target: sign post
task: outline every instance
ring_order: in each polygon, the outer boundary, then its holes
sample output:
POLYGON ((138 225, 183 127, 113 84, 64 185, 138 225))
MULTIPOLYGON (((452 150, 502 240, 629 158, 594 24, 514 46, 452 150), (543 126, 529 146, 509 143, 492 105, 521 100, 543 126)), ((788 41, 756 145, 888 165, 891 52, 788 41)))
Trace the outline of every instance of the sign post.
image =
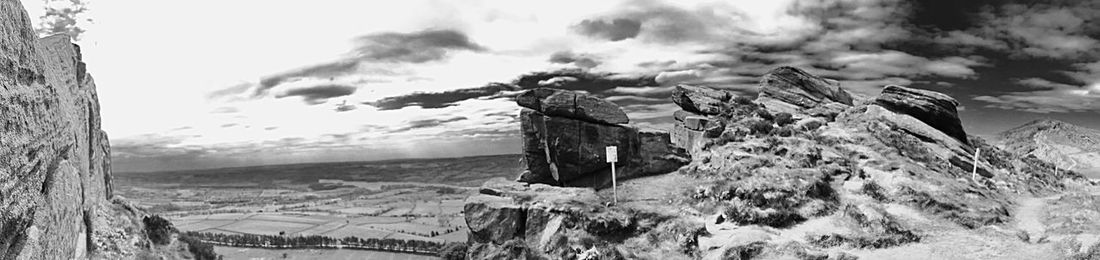
POLYGON ((980 152, 980 148, 977 148, 973 159, 973 165, 972 176, 972 180, 975 180, 976 182, 976 171, 978 167, 978 160, 980 152))
POLYGON ((615 170, 616 172, 615 162, 617 162, 617 146, 605 146, 606 157, 606 161, 611 164, 611 171, 613 186, 613 203, 617 205, 617 186, 616 175, 615 170))

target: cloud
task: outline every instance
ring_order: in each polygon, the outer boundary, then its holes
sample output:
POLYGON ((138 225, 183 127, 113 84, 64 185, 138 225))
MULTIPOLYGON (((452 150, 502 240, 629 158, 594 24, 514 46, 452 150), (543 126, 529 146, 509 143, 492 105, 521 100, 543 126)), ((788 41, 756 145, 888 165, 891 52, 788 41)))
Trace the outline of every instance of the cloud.
POLYGON ((266 91, 284 82, 289 79, 301 77, 320 77, 322 78, 343 75, 353 71, 358 67, 358 62, 354 60, 342 60, 313 65, 285 72, 264 77, 260 79, 260 85, 255 90, 253 94, 254 97, 266 94, 266 91))
POLYGON ((638 35, 641 28, 641 23, 635 20, 620 18, 615 18, 610 21, 606 21, 602 19, 585 19, 572 28, 580 34, 595 38, 598 38, 613 41, 618 41, 633 38, 638 35))
POLYGON ((656 81, 654 76, 634 76, 622 74, 608 73, 597 73, 574 69, 567 69, 563 70, 534 72, 523 75, 511 83, 523 89, 529 89, 541 87, 547 87, 570 90, 584 91, 603 96, 603 92, 612 89, 619 87, 640 87, 655 86, 659 85, 656 81))
POLYGON ((318 85, 314 86, 290 89, 276 95, 275 98, 281 98, 299 96, 308 104, 313 105, 324 103, 331 98, 351 95, 354 94, 357 88, 352 86, 340 85, 318 85))
POLYGON ((582 55, 576 54, 570 51, 560 51, 552 54, 548 61, 552 63, 559 64, 572 64, 578 67, 583 68, 592 68, 597 66, 601 63, 588 55, 582 55))
POLYGON ((470 88, 439 92, 419 92, 400 96, 388 97, 372 102, 366 102, 362 104, 373 106, 381 110, 393 110, 403 108, 409 106, 419 106, 426 109, 434 109, 454 106, 457 102, 470 99, 493 97, 503 92, 519 90, 516 87, 511 85, 498 83, 490 83, 488 85, 476 88, 470 88))
POLYGON ((433 119, 415 120, 411 121, 404 127, 389 131, 391 133, 396 133, 410 131, 410 130, 437 127, 448 123, 460 121, 469 119, 466 117, 459 116, 455 117, 443 119, 433 119))
POLYGON ((356 39, 357 46, 353 52, 356 57, 362 61, 406 63, 421 63, 445 59, 450 51, 457 51, 461 50, 478 52, 487 50, 486 48, 474 43, 463 33, 455 30, 431 29, 412 33, 382 33, 363 36, 356 39))
POLYGON ((92 22, 92 19, 83 16, 88 10, 88 6, 86 1, 78 0, 44 0, 46 9, 43 15, 39 17, 39 24, 36 30, 40 36, 45 36, 57 34, 66 34, 73 38, 74 41, 78 41, 83 33, 87 31, 79 24, 92 22))
POLYGON ((988 103, 986 107, 1037 113, 1061 113, 1084 112, 1100 112, 1100 84, 1095 84, 1079 86, 1055 82, 1039 78, 1029 78, 1016 81, 1016 83, 1036 90, 1015 92, 999 95, 986 95, 975 97, 974 100, 981 101, 988 103))
POLYGON ((337 104, 334 110, 337 112, 344 112, 351 111, 357 109, 356 105, 351 104, 347 104, 346 100, 340 104, 337 104))

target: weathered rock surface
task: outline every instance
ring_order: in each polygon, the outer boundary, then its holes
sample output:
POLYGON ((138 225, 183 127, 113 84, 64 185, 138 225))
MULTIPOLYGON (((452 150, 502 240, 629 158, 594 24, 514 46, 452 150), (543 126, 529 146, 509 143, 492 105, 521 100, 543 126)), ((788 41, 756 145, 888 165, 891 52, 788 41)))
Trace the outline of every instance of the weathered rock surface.
POLYGON ((722 108, 724 103, 728 102, 732 98, 732 94, 726 91, 708 88, 685 85, 678 85, 673 91, 671 99, 675 103, 687 111, 707 115, 715 115, 721 113, 722 108))
POLYGON ((804 108, 811 108, 816 107, 823 103, 836 102, 847 105, 853 105, 853 99, 849 93, 841 87, 837 81, 822 78, 808 73, 800 69, 791 67, 779 67, 765 74, 760 82, 761 88, 761 96, 769 97, 804 108))
MULTIPOLYGON (((610 184, 610 165, 606 161, 605 146, 618 146, 617 176, 621 179, 671 172, 687 163, 686 153, 672 145, 668 132, 642 129, 627 125, 616 125, 589 121, 567 116, 557 116, 545 114, 530 107, 535 107, 547 111, 562 111, 548 108, 561 106, 551 105, 555 96, 576 97, 580 100, 589 98, 582 98, 583 94, 570 94, 562 90, 535 89, 525 98, 518 98, 516 102, 527 108, 521 110, 521 128, 523 135, 523 149, 527 172, 520 176, 520 181, 532 183, 542 183, 566 186, 603 187, 610 184), (534 102, 530 100, 544 100, 539 102, 534 102), (531 98, 543 96, 547 98, 531 98)), ((592 104, 598 104, 606 101, 596 99, 592 104)), ((551 112, 558 115, 569 114, 562 112, 551 112)), ((612 108, 599 110, 618 110, 617 106, 612 108)))
MULTIPOLYGON (((464 208, 465 219, 470 229, 470 236, 466 259, 575 259, 584 251, 598 252, 602 259, 623 259, 626 248, 606 243, 592 243, 596 241, 611 241, 635 234, 661 238, 697 235, 703 227, 674 229, 659 225, 654 219, 665 219, 669 217, 653 213, 642 214, 622 208, 605 207, 593 188, 579 188, 557 187, 542 184, 525 184, 497 178, 484 183, 480 194, 469 197, 464 208)), ((692 247, 696 240, 692 236, 685 246, 692 247)))
POLYGON ((517 103, 521 106, 549 116, 563 117, 596 123, 615 124, 624 124, 629 122, 627 115, 614 103, 586 94, 566 90, 547 88, 537 88, 525 92, 516 98, 517 103))
POLYGON ((20 2, 12 0, 0 0, 0 51, 0 138, 0 221, 0 254, 6 259, 30 259, 133 258, 143 251, 150 251, 141 226, 95 225, 122 218, 113 207, 108 136, 100 129, 99 108, 94 82, 85 70, 79 47, 72 43, 68 36, 58 35, 38 39, 20 2), (132 238, 131 243, 119 243, 110 249, 103 246, 107 243, 114 243, 132 238), (120 238, 106 238, 109 233, 120 238))
POLYGON ((909 115, 950 136, 963 143, 968 144, 965 132, 957 115, 957 107, 959 103, 953 98, 947 95, 937 92, 890 85, 885 87, 879 97, 877 97, 874 104, 881 106, 889 110, 899 113, 909 115))

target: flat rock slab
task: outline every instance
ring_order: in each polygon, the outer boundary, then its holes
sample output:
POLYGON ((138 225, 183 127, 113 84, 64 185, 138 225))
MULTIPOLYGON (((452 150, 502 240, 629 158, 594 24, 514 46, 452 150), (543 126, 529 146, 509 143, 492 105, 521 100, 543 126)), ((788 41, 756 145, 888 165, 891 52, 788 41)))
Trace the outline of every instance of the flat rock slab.
POLYGON ((678 85, 673 91, 671 98, 673 102, 680 106, 684 110, 690 112, 708 115, 713 115, 720 114, 724 103, 728 102, 732 98, 732 94, 727 91, 687 85, 678 85))
POLYGON ((534 110, 546 115, 576 119, 595 123, 612 124, 623 124, 628 123, 629 119, 625 113, 618 105, 591 95, 565 90, 546 88, 535 88, 527 91, 517 97, 516 101, 520 106, 534 110))

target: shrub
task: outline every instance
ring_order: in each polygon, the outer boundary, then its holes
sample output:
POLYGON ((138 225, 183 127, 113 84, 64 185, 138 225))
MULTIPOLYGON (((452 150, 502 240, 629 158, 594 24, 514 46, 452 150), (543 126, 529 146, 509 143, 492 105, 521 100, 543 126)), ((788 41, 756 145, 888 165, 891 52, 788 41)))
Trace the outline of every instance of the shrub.
POLYGON ((879 201, 889 201, 889 199, 886 195, 886 190, 875 182, 871 181, 866 181, 861 188, 861 192, 879 201))
POLYGON ((789 137, 793 135, 794 133, 794 131, 792 127, 788 126, 783 126, 776 131, 777 135, 781 136, 782 137, 789 137))
POLYGON ((200 239, 194 237, 186 234, 182 234, 179 236, 179 240, 187 244, 188 251, 194 255, 196 260, 212 260, 219 259, 218 255, 214 252, 213 246, 200 240, 200 239))
POLYGON ((439 252, 439 258, 446 260, 460 260, 465 259, 467 250, 467 244, 460 242, 452 242, 446 244, 439 252))
POLYGON ((775 118, 769 111, 763 108, 758 108, 754 113, 756 116, 761 118, 771 123, 775 118))
POLYGON ((766 135, 771 133, 774 128, 770 121, 762 120, 756 120, 749 123, 749 127, 752 134, 762 135, 766 135))
POLYGON ((753 104, 753 100, 745 96, 738 96, 733 99, 733 103, 735 104, 742 105, 749 105, 753 104))
POLYGON ((774 121, 777 125, 781 126, 785 126, 791 124, 795 122, 792 115, 790 113, 782 112, 777 114, 776 113, 774 121))
POLYGON ((146 234, 154 244, 165 245, 171 242, 171 235, 176 231, 169 221, 157 215, 150 216, 147 216, 142 219, 145 226, 146 234))

